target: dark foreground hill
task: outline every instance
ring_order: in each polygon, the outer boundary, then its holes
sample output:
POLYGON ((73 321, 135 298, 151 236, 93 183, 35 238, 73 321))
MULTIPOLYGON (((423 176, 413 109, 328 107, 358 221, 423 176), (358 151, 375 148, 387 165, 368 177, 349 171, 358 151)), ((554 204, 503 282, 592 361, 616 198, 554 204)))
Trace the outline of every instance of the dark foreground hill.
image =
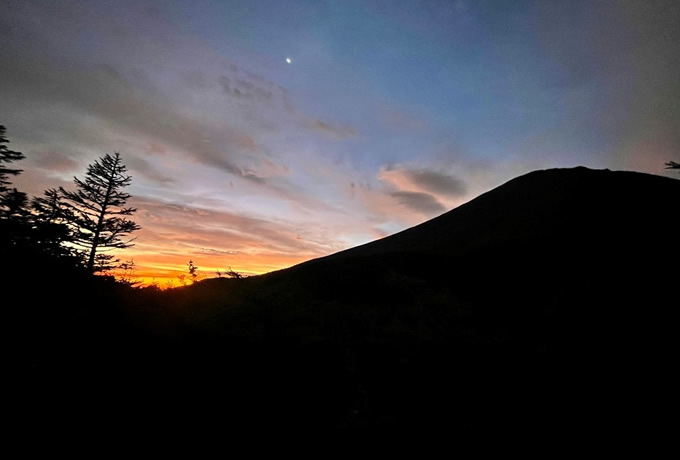
POLYGON ((121 292, 111 287, 54 286, 52 295, 73 301, 64 314, 54 312, 55 304, 39 294, 31 311, 19 321, 25 343, 14 344, 21 362, 23 393, 32 411, 45 417, 44 426, 59 425, 60 416, 68 411, 105 424, 120 416, 139 431, 149 426, 217 434, 233 433, 234 427, 253 433, 327 433, 343 436, 399 435, 460 440, 472 434, 601 436, 603 432, 636 433, 665 429, 659 422, 677 387, 674 369, 677 358, 677 265, 679 181, 645 174, 577 169, 537 171, 511 181, 442 216, 388 238, 263 276, 240 280, 213 279, 170 292, 121 292))

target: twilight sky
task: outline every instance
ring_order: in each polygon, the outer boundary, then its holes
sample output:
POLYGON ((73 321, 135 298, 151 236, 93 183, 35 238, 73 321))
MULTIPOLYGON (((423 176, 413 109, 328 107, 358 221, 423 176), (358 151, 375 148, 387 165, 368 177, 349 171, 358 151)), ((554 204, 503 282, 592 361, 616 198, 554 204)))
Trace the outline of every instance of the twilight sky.
POLYGON ((0 5, 0 123, 6 126, 11 149, 22 151, 28 157, 15 165, 25 170, 13 183, 33 197, 52 187, 73 188, 73 175, 82 177, 87 165, 107 153, 119 152, 133 177, 130 203, 138 208, 136 245, 120 255, 136 262, 138 278, 165 284, 185 272, 191 258, 205 277, 228 267, 249 274, 266 272, 367 242, 432 218, 520 174, 536 169, 582 165, 594 168, 626 169, 662 174, 665 161, 680 160, 680 3, 675 0, 577 0, 325 1, 317 0, 67 1, 3 0, 0 5))

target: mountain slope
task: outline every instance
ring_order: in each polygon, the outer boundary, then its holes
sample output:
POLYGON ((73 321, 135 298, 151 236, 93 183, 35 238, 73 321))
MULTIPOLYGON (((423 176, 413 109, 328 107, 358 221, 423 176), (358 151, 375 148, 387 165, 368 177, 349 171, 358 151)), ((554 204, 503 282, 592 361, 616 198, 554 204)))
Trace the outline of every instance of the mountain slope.
POLYGON ((49 302, 50 320, 37 330, 31 322, 19 336, 32 345, 22 391, 34 401, 26 413, 75 412, 104 424, 114 412, 143 428, 150 424, 170 432, 250 433, 304 435, 321 432, 345 436, 385 434, 464 441, 471 435, 551 436, 557 433, 635 434, 663 429, 662 416, 678 384, 673 365, 677 360, 677 252, 680 181, 645 174, 576 168, 533 172, 513 180, 437 218, 387 238, 266 275, 239 280, 213 279, 168 292, 110 295, 105 313, 94 307, 61 321, 49 302))
MULTIPOLYGON (((645 298, 658 306, 667 298, 664 283, 670 286, 674 271, 667 269, 666 262, 675 258, 672 248, 680 233, 675 212, 680 196, 680 181, 647 174, 590 170, 585 168, 537 171, 515 179, 441 216, 392 236, 266 276, 265 278, 294 286, 302 279, 309 278, 304 288, 305 292, 318 290, 322 296, 334 290, 344 296, 359 300, 370 290, 377 277, 390 273, 436 284, 482 308, 497 309, 520 296, 524 304, 537 307, 579 295, 586 299, 606 296, 630 303, 636 298, 645 298)), ((518 315, 523 308, 517 305, 512 311, 518 315)), ((607 307, 595 300, 599 310, 607 307)))
POLYGON ((455 410, 472 426, 532 426, 540 419, 561 425, 572 423, 579 411, 598 415, 591 420, 576 420, 585 426, 595 420, 634 425, 629 416, 669 388, 668 362, 673 362, 677 321, 677 254, 672 250, 680 234, 676 213, 680 197, 680 181, 638 173, 575 169, 536 171, 513 180, 444 215, 393 236, 263 277, 257 289, 264 305, 273 305, 268 318, 279 337, 300 341, 309 336, 342 344, 355 355, 374 405, 412 429, 416 428, 392 412, 394 403, 416 420, 455 410), (479 419, 484 411, 491 411, 497 419, 479 419), (464 399, 452 397, 450 391, 466 394, 464 399))
POLYGON ((281 386, 276 401, 291 398, 301 424, 322 418, 336 428, 421 433, 442 430, 516 432, 578 426, 594 429, 602 422, 618 429, 643 429, 635 417, 649 421, 672 387, 669 363, 675 361, 677 256, 672 249, 680 233, 675 213, 680 196, 680 181, 638 173, 602 171, 576 168, 533 172, 513 180, 431 221, 375 242, 237 284, 227 280, 213 280, 196 287, 197 298, 218 299, 219 306, 208 308, 196 334, 233 337, 266 345, 273 377, 281 386))
POLYGON ((515 179, 455 209, 422 224, 386 238, 330 256, 334 258, 376 255, 388 253, 414 253, 438 255, 463 255, 489 244, 494 245, 504 242, 572 233, 573 237, 587 241, 600 241, 603 237, 615 242, 627 241, 637 244, 653 244, 657 241, 642 242, 643 238, 660 231, 665 235, 672 235, 671 212, 677 204, 679 184, 677 180, 633 172, 598 171, 580 167, 571 169, 557 169, 533 172, 515 179))

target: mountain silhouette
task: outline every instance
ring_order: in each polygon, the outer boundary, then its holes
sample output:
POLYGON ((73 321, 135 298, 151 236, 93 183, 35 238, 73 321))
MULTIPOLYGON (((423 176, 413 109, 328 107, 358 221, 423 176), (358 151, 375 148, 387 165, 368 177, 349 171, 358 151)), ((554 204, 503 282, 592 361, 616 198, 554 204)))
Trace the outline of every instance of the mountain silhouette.
POLYGON ((648 418, 653 405, 663 406, 674 354, 677 267, 672 247, 680 234, 674 211, 680 197, 680 181, 652 175, 580 168, 537 171, 521 176, 439 217, 389 237, 244 282, 236 296, 231 280, 209 280, 194 288, 197 295, 223 298, 224 304, 199 330, 238 337, 245 329, 275 348, 272 360, 284 376, 293 368, 298 375, 283 393, 294 396, 298 410, 311 397, 309 419, 319 419, 321 408, 336 412, 339 394, 345 411, 352 406, 345 428, 430 433, 449 429, 502 431, 581 428, 594 430, 602 423, 621 429, 641 428, 635 417, 648 418), (314 388, 299 382, 316 381, 314 388))
POLYGON ((640 315, 642 311, 662 310, 667 307, 675 276, 673 246, 680 232, 675 213, 680 195, 680 181, 673 179, 632 172, 617 172, 579 168, 534 171, 515 179, 443 215, 392 236, 262 277, 267 283, 294 286, 304 284, 304 293, 330 297, 333 291, 340 297, 359 301, 366 296, 380 298, 391 294, 375 289, 385 276, 401 277, 443 289, 477 313, 483 311, 494 316, 512 317, 550 312, 564 314, 580 311, 584 314, 640 315))
MULTIPOLYGON (((677 385, 674 368, 677 357, 677 215, 680 181, 648 174, 579 168, 536 171, 510 181, 445 214, 395 235, 266 275, 242 279, 209 279, 175 291, 110 294, 105 314, 93 307, 77 314, 81 322, 42 340, 53 361, 29 372, 29 376, 61 375, 60 386, 50 394, 69 395, 68 411, 79 410, 94 418, 91 401, 105 393, 109 399, 96 410, 123 414, 142 410, 143 416, 134 418, 164 427, 224 432, 227 426, 259 433, 328 433, 344 436, 402 435, 463 440, 471 434, 532 436, 572 435, 581 437, 663 430, 662 415, 677 385), (107 383, 87 390, 72 384, 83 379, 107 383), (69 344, 57 352, 55 346, 66 336, 69 344)), ((54 328, 54 312, 50 323, 40 330, 54 328)), ((53 402, 50 396, 35 405, 53 402)))
POLYGON ((443 256, 460 256, 489 247, 531 240, 560 239, 555 242, 562 246, 576 240, 581 244, 595 245, 627 241, 629 246, 637 244, 645 246, 659 241, 644 241, 644 237, 660 232, 672 236, 675 228, 666 226, 670 221, 670 211, 677 202, 678 180, 634 172, 599 170, 578 167, 570 169, 556 169, 537 171, 519 177, 455 209, 415 227, 377 241, 341 252, 314 262, 350 257, 361 257, 393 253, 443 256))

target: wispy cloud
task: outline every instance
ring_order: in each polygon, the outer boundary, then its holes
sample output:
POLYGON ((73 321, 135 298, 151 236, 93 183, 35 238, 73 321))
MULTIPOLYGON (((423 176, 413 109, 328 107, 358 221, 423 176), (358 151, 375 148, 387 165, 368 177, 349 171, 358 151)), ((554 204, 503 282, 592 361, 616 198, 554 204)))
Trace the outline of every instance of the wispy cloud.
POLYGON ((313 129, 324 134, 333 139, 341 140, 346 139, 350 139, 356 136, 357 134, 356 130, 351 126, 339 124, 333 124, 319 120, 308 120, 307 125, 313 129))
MULTIPOLYGON (((71 146, 123 144, 130 150, 126 155, 161 154, 209 165, 235 177, 256 184, 265 185, 279 154, 276 143, 281 141, 279 133, 307 129, 335 139, 344 139, 355 135, 352 127, 314 118, 295 108, 284 88, 254 73, 241 69, 222 58, 215 65, 213 51, 189 39, 183 44, 185 65, 176 68, 178 56, 159 53, 141 44, 124 64, 115 64, 116 57, 103 53, 98 63, 81 59, 67 47, 55 49, 43 46, 24 47, 11 42, 0 50, 3 61, 23 63, 9 72, 0 72, 0 96, 16 119, 13 128, 22 135, 44 130, 67 137, 71 146), (153 74, 149 65, 156 65, 161 69, 153 74), (187 67, 203 70, 185 71, 187 67)), ((81 21, 88 10, 73 9, 71 19, 65 12, 71 9, 66 5, 55 23, 50 23, 45 16, 49 13, 38 9, 32 22, 19 15, 12 27, 25 27, 31 42, 47 44, 49 31, 58 24, 72 31, 72 25, 81 21), (47 32, 35 27, 47 23, 47 32)), ((144 33, 121 24, 124 33, 114 34, 110 39, 131 47, 135 40, 145 41, 144 33)), ((167 182, 168 175, 161 172, 154 174, 141 157, 135 165, 149 180, 167 182)), ((104 33, 109 27, 102 18, 95 18, 89 26, 104 33)))
POLYGON ((334 250, 317 235, 313 239, 311 229, 303 224, 278 220, 269 220, 241 213, 213 210, 185 204, 135 196, 130 202, 138 209, 134 220, 143 227, 137 233, 136 246, 125 251, 125 257, 137 260, 141 271, 151 272, 151 266, 162 266, 166 272, 181 272, 190 258, 200 266, 217 268, 231 266, 248 273, 261 273, 330 253, 334 250))
POLYGON ((421 192, 401 191, 390 192, 390 196, 396 198, 399 203, 415 211, 425 215, 428 217, 441 213, 447 210, 433 195, 421 192))
POLYGON ((409 168, 403 165, 389 165, 382 168, 379 175, 380 179, 390 183, 400 189, 425 192, 457 198, 464 196, 467 192, 467 188, 463 180, 450 174, 425 168, 409 168))
POLYGON ((143 176, 148 180, 164 186, 168 186, 177 182, 176 178, 170 176, 162 173, 155 167, 142 157, 131 156, 124 161, 129 171, 133 176, 139 174, 143 176))
POLYGON ((68 173, 77 171, 78 163, 73 158, 56 151, 47 151, 43 152, 35 152, 33 160, 34 166, 47 172, 66 172, 68 173))

